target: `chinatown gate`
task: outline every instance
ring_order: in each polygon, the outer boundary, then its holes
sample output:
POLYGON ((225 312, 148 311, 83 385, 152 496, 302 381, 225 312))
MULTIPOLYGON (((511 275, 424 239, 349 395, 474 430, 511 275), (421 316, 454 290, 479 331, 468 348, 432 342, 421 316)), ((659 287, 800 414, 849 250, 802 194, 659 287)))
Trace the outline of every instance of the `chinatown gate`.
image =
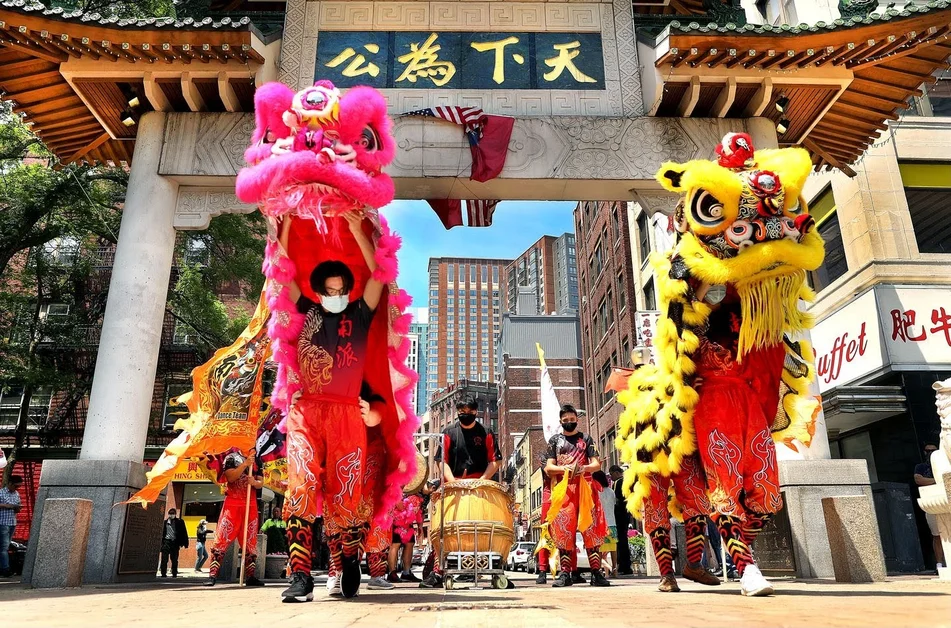
MULTIPOLYGON (((848 168, 949 53, 935 42, 949 31, 951 10, 940 7, 809 29, 779 29, 674 23, 655 34, 636 33, 631 0, 548 2, 397 2, 288 0, 283 33, 265 35, 247 20, 174 23, 161 20, 122 22, 21 6, 23 2, 0 0, 0 89, 61 159, 130 165, 131 170, 80 459, 45 462, 30 538, 38 539, 45 498, 70 497, 92 500, 91 527, 83 581, 88 584, 154 578, 163 508, 112 507, 145 484, 143 460, 176 230, 204 229, 216 214, 253 211, 234 197, 234 182, 254 125, 252 101, 254 87, 272 79, 299 88, 326 77, 340 86, 369 83, 384 91, 392 115, 440 105, 478 106, 487 113, 516 117, 503 172, 488 183, 469 181, 469 145, 457 126, 428 118, 395 118, 398 153, 390 169, 400 199, 606 200, 639 202, 648 211, 670 211, 675 201, 652 180, 661 162, 707 158, 726 131, 750 132, 757 148, 803 144, 819 168, 848 168), (133 125, 126 105, 133 95, 141 103, 133 125), (788 105, 781 115, 774 103, 785 96, 788 105), (786 131, 778 140, 776 126, 782 117, 786 131)), ((781 470, 796 557, 794 572, 802 577, 832 575, 818 494, 871 494, 863 461, 786 461, 781 470)), ((42 587, 45 575, 33 569, 38 553, 62 551, 30 543, 23 580, 42 587)), ((829 458, 824 431, 806 458, 829 458)), ((700 13, 702 3, 685 0, 677 4, 700 13)), ((665 8, 665 0, 633 3, 665 8)))

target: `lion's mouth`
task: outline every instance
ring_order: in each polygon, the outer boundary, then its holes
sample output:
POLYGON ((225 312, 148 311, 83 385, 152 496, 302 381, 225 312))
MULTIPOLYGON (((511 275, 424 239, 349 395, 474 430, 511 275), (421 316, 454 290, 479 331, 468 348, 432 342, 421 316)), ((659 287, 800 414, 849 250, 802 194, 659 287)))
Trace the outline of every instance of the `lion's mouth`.
POLYGON ((265 201, 266 213, 274 218, 289 214, 301 218, 309 218, 313 220, 319 233, 326 234, 328 230, 326 219, 336 217, 350 211, 363 209, 364 205, 352 196, 331 185, 316 183, 293 183, 271 192, 265 201))

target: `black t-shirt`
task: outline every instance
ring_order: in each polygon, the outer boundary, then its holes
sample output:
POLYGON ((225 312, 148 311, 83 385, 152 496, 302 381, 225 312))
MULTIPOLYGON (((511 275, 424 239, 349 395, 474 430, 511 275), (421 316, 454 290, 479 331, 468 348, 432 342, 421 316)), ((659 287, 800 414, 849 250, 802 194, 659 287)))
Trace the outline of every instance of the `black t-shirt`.
POLYGON ((197 541, 200 543, 206 543, 206 539, 208 534, 207 528, 203 528, 199 527, 196 533, 197 541))
POLYGON ((304 394, 323 394, 349 398, 357 398, 361 390, 369 330, 374 313, 362 298, 352 301, 343 312, 337 314, 329 313, 318 304, 301 294, 297 304, 298 310, 306 315, 304 326, 298 339, 298 358, 304 394))
POLYGON ((463 428, 458 420, 443 431, 442 443, 437 452, 435 460, 440 463, 443 459, 443 453, 448 452, 445 462, 457 479, 481 477, 485 472, 490 462, 501 460, 501 454, 497 440, 492 430, 484 427, 478 420, 473 427, 468 429, 463 428))
POLYGON ((548 445, 548 459, 554 459, 557 466, 568 466, 576 463, 583 465, 589 464, 590 460, 599 456, 593 440, 588 436, 579 431, 575 434, 567 436, 562 433, 557 434, 550 439, 548 445))

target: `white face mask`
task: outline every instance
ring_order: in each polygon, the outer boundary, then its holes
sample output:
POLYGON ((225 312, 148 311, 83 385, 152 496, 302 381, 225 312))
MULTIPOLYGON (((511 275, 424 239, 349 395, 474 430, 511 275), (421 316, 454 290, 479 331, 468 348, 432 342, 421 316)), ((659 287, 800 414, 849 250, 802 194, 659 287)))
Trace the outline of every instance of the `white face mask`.
POLYGON ((711 285, 709 288, 703 300, 714 305, 718 304, 725 298, 727 291, 725 285, 711 285))
POLYGON ((335 314, 343 312, 349 304, 349 294, 341 294, 343 295, 332 296, 320 295, 321 306, 327 311, 335 314))

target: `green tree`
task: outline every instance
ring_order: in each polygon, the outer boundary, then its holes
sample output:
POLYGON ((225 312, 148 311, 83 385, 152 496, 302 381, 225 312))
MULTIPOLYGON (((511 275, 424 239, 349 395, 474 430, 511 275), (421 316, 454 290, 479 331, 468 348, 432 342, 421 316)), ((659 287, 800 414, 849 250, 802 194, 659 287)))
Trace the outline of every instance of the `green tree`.
POLYGON ((176 17, 180 19, 186 17, 203 17, 209 9, 211 4, 210 0, 52 0, 40 0, 40 3, 49 8, 59 8, 86 13, 96 13, 108 17, 114 16, 124 18, 165 17, 176 17))

